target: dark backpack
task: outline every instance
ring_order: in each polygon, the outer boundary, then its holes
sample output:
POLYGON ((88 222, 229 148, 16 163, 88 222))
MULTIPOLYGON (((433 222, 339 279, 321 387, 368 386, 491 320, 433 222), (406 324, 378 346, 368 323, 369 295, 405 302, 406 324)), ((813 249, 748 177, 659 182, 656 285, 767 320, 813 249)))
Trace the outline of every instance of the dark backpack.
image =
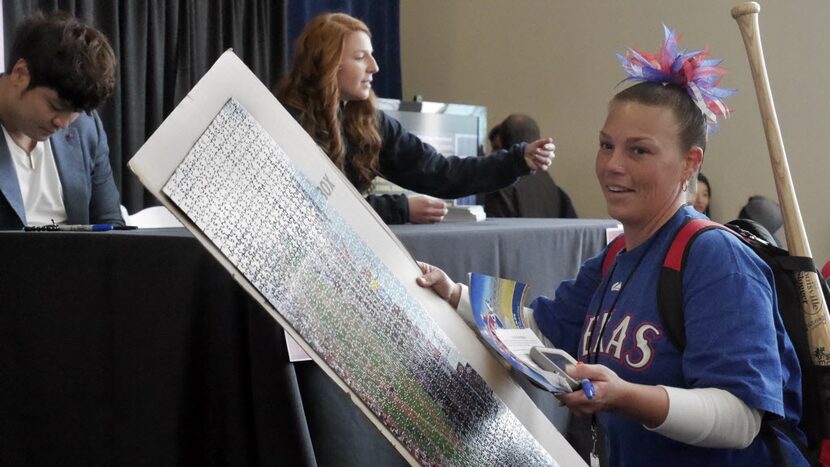
MULTIPOLYGON (((799 426, 807 437, 807 446, 784 420, 764 419, 760 433, 779 465, 788 465, 773 428, 792 439, 812 465, 830 465, 830 367, 819 367, 812 362, 802 310, 797 277, 798 272, 818 272, 812 258, 791 256, 786 250, 776 247, 772 235, 759 223, 746 219, 736 219, 725 226, 706 219, 694 219, 684 224, 676 234, 665 254, 659 279, 657 295, 659 315, 669 339, 682 353, 686 343, 682 285, 683 267, 694 239, 703 232, 713 229, 723 229, 735 235, 751 248, 773 270, 779 311, 787 333, 794 346, 802 372, 802 416, 799 426)), ((621 234, 609 244, 602 265, 602 277, 608 274, 625 242, 621 234)), ((830 291, 819 273, 819 279, 826 302, 830 304, 830 291)))

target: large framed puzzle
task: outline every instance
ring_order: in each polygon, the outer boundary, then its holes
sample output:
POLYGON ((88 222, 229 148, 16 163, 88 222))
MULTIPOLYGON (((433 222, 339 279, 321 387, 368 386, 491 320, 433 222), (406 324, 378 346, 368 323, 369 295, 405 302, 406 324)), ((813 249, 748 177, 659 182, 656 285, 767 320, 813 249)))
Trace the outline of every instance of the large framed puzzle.
POLYGON ((144 185, 152 192, 339 386, 412 465, 585 465, 577 454, 452 309, 431 291, 417 286, 418 267, 411 256, 347 180, 251 71, 230 51, 224 54, 128 163, 144 185))

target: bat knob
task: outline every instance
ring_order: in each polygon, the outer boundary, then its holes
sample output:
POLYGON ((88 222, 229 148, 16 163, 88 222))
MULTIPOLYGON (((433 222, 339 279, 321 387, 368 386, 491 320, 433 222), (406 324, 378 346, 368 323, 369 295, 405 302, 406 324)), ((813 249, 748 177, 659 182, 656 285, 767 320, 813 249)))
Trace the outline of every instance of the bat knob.
POLYGON ((746 2, 735 6, 731 10, 731 16, 736 19, 742 16, 752 14, 759 14, 761 7, 757 2, 746 2))

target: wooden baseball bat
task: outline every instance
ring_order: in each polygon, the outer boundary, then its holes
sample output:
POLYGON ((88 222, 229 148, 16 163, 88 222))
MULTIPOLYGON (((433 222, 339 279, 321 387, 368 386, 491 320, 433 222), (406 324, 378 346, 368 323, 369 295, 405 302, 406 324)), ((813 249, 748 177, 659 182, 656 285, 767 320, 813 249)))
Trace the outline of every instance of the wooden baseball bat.
MULTIPOLYGON (((812 257, 791 177, 768 78, 761 42, 758 20, 760 5, 755 2, 746 2, 732 8, 731 15, 737 21, 746 48, 768 147, 778 197, 782 212, 789 251, 792 256, 812 257)), ((820 285, 818 275, 814 272, 799 272, 798 277, 802 306, 813 363, 819 366, 830 366, 830 317, 820 285)))

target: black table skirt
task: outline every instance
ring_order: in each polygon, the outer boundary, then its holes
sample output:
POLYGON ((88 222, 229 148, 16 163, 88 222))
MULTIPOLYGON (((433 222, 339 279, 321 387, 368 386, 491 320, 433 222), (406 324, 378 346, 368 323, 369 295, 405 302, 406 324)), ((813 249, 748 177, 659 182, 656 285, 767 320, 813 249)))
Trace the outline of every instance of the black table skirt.
MULTIPOLYGON (((0 232, 0 304, 0 466, 81 465, 85 466, 212 465, 404 465, 403 459, 328 377, 312 363, 289 364, 282 330, 184 228, 104 233, 0 232)), ((401 226, 395 229, 414 256, 448 268, 472 252, 442 240, 443 250, 436 250, 434 240, 451 230, 485 262, 500 253, 485 246, 496 241, 504 255, 516 223, 488 223, 491 238, 471 243, 463 234, 471 228, 482 230, 486 226, 401 226), (454 255, 429 256, 449 248, 454 255)), ((549 262, 581 263, 586 255, 598 251, 607 221, 566 225, 547 220, 547 228, 553 225, 576 240, 568 252, 550 252, 549 262)), ((504 260, 496 259, 495 270, 473 269, 509 277, 515 272, 504 260)), ((538 391, 534 399, 550 413, 551 398, 538 391)), ((539 236, 530 220, 522 241, 539 236)), ((557 283, 565 272, 539 272, 557 283)))
POLYGON ((293 365, 288 362, 282 331, 195 240, 182 230, 172 235, 150 231, 126 235, 86 233, 0 233, 0 254, 5 259, 0 276, 0 466, 97 465, 157 466, 164 465, 315 465, 293 365))

